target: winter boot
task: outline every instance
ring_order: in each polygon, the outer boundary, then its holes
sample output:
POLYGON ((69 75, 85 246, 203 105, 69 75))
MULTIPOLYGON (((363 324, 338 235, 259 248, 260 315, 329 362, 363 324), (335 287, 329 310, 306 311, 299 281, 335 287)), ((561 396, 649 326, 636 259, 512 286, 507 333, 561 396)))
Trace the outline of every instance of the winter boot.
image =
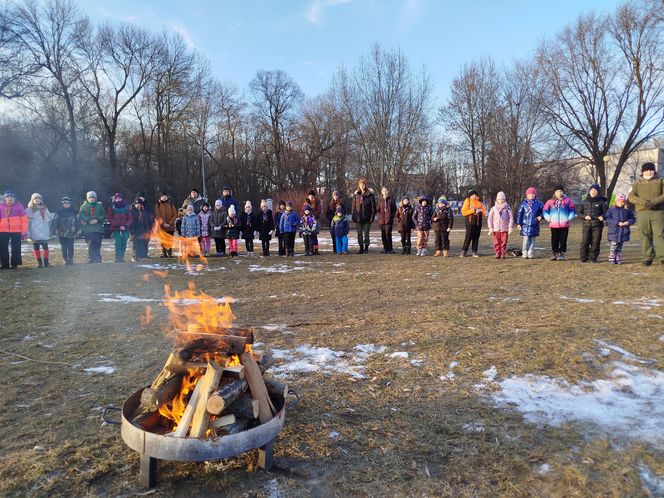
POLYGON ((166 248, 162 248, 162 256, 161 254, 160 258, 168 258, 168 250, 166 248))
POLYGON ((528 250, 528 259, 536 259, 534 255, 534 253, 531 249, 529 252, 528 250))
POLYGON ((616 264, 616 253, 612 250, 609 252, 608 259, 609 264, 616 264))
POLYGON ((368 254, 369 252, 369 244, 365 244, 364 249, 364 254, 368 254))
POLYGON ((434 257, 441 257, 442 255, 442 251, 438 250, 436 250, 434 257))
POLYGON ((412 253, 412 246, 408 245, 410 246, 407 246, 407 255, 411 255, 412 253))
POLYGON ((620 265, 623 263, 622 257, 622 253, 621 252, 617 252, 615 255, 615 264, 620 265))
POLYGON ((560 261, 564 261, 565 259, 565 254, 563 253, 558 253, 557 260, 560 261))
POLYGON ((49 260, 49 258, 48 257, 44 257, 44 267, 50 267, 49 260))
POLYGON ((558 260, 558 255, 559 257, 558 253, 554 252, 552 256, 551 255, 550 260, 554 261, 558 260))
POLYGON ((407 249, 406 246, 403 246, 402 249, 402 253, 400 254, 405 255, 407 253, 407 249))
POLYGON ((462 253, 460 255, 461 258, 463 258, 467 257, 467 251, 462 251, 462 253))
POLYGON ((445 258, 447 258, 449 255, 449 251, 447 250, 443 250, 442 256, 445 258))
POLYGON ((172 258, 173 256, 173 252, 172 248, 167 250, 167 256, 168 258, 172 258))
POLYGON ((364 254, 364 246, 360 246, 360 248, 357 253, 358 254, 364 254))
POLYGON ((39 258, 35 258, 37 259, 38 267, 38 268, 42 268, 43 266, 43 262, 41 257, 37 257, 39 258))
POLYGON ((479 257, 479 254, 477 252, 473 251, 472 253, 472 257, 477 258, 479 257))

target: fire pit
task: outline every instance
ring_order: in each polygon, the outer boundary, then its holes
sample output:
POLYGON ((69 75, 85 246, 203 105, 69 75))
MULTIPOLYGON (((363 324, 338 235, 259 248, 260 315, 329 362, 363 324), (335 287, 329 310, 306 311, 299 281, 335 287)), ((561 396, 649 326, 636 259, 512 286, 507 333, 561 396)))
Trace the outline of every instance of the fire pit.
POLYGON ((287 386, 279 382, 263 378, 263 374, 272 364, 271 355, 253 349, 254 337, 252 329, 232 327, 233 316, 227 303, 221 303, 203 294, 195 296, 195 303, 184 311, 174 306, 173 301, 181 297, 171 298, 167 292, 167 306, 171 311, 171 324, 177 326, 173 349, 161 371, 150 385, 134 393, 124 402, 121 412, 121 435, 126 444, 140 454, 139 482, 149 489, 156 484, 158 459, 178 461, 203 461, 226 459, 254 449, 259 449, 259 467, 267 470, 271 469, 273 444, 285 421, 287 386))

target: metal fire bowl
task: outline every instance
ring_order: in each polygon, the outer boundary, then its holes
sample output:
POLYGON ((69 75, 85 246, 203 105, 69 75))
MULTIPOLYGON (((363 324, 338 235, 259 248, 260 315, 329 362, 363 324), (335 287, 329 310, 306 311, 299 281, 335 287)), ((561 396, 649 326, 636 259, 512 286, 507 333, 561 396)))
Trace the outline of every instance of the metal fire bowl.
POLYGON ((285 419, 285 401, 282 395, 271 395, 271 399, 278 413, 270 421, 236 434, 219 436, 214 438, 196 438, 188 437, 180 438, 167 435, 162 435, 143 430, 133 425, 130 421, 140 403, 142 389, 130 396, 123 404, 121 422, 121 435, 125 443, 132 449, 143 455, 159 459, 177 461, 200 461, 219 460, 236 456, 250 450, 262 447, 273 441, 284 425, 285 419))

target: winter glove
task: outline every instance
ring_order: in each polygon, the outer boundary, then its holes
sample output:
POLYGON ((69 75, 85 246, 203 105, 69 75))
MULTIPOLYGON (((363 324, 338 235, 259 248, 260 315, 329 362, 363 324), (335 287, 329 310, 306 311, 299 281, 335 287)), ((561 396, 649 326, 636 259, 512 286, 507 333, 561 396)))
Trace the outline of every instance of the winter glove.
POLYGON ((651 209, 656 206, 655 205, 652 201, 647 201, 645 204, 645 208, 647 209, 651 209))

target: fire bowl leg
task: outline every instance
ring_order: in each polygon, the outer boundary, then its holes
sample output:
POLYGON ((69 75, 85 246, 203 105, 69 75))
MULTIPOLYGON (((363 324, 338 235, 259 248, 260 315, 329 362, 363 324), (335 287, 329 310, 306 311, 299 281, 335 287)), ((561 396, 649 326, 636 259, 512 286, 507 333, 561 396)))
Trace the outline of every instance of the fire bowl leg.
POLYGON ((157 471, 157 459, 145 454, 141 454, 140 457, 139 484, 147 489, 151 489, 156 485, 157 471))
POLYGON ((272 469, 273 461, 273 453, 274 439, 264 446, 259 448, 259 454, 258 467, 265 471, 269 471, 272 469))

